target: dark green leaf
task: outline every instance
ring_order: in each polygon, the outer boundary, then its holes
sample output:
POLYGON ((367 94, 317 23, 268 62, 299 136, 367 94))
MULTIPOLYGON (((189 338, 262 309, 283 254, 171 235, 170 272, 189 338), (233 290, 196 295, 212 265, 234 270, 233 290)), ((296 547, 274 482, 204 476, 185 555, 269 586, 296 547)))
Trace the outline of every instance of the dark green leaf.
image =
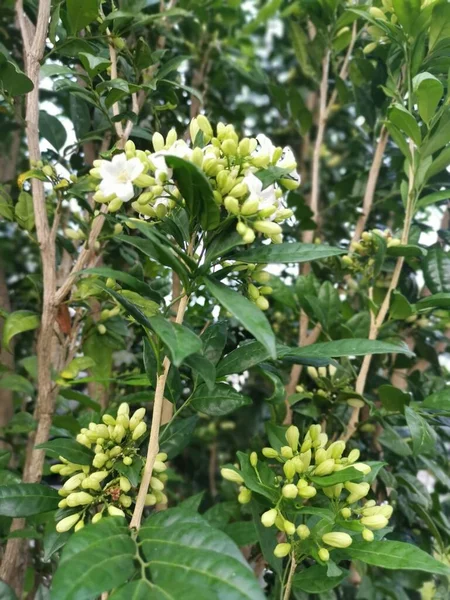
POLYGON ((196 334, 186 327, 182 325, 172 322, 160 316, 156 316, 149 319, 152 328, 167 347, 170 353, 173 362, 175 366, 179 366, 187 356, 201 351, 203 347, 201 340, 196 334))
POLYGON ((429 249, 426 257, 423 262, 423 269, 425 282, 432 294, 435 294, 443 292, 450 292, 450 280, 449 276, 450 270, 450 253, 444 251, 442 247, 438 245, 436 245, 429 249))
POLYGON ((137 487, 139 485, 140 477, 143 465, 143 459, 138 455, 133 457, 133 461, 131 465, 126 465, 121 461, 115 463, 114 468, 116 470, 122 475, 124 475, 130 482, 133 487, 137 487))
POLYGON ((419 310, 433 308, 450 308, 450 292, 442 292, 428 296, 427 296, 419 300, 416 304, 416 308, 419 310))
POLYGON ((244 296, 232 290, 223 284, 208 278, 205 282, 206 287, 211 294, 215 297, 224 308, 233 314, 252 335, 267 348, 271 357, 275 359, 276 355, 275 338, 273 332, 267 319, 261 310, 254 304, 244 296))
POLYGON ((67 12, 68 20, 70 25, 71 33, 75 34, 96 19, 99 13, 98 8, 98 0, 67 0, 67 12))
POLYGON ((120 271, 106 267, 94 267, 96 268, 87 269, 81 272, 82 275, 93 274, 100 275, 98 276, 114 279, 126 284, 131 289, 151 299, 156 302, 160 302, 161 296, 156 292, 147 284, 123 271, 120 271))
POLYGON ((0 581, 0 599, 3 600, 17 600, 17 597, 14 591, 8 584, 3 581, 0 581))
POLYGON ((251 263, 299 263, 312 261, 345 254, 346 251, 332 246, 292 242, 290 243, 263 245, 237 254, 234 257, 238 260, 251 263))
POLYGON ((369 354, 381 354, 402 353, 410 356, 414 353, 405 345, 396 345, 386 342, 376 340, 356 339, 344 339, 328 342, 323 342, 300 348, 290 348, 282 358, 298 357, 321 358, 328 358, 346 356, 363 356, 369 354))
POLYGON ((422 402, 420 406, 427 409, 437 410, 448 411, 450 412, 450 388, 446 388, 429 396, 422 402))
POLYGON ((321 477, 319 476, 311 476, 309 477, 312 482, 321 487, 329 487, 342 482, 349 481, 362 480, 363 476, 362 472, 352 467, 348 467, 340 471, 334 472, 333 474, 321 477))
POLYGON ((405 569, 423 571, 429 573, 440 574, 450 576, 450 567, 438 561, 413 544, 393 541, 374 541, 369 543, 365 542, 353 542, 351 546, 344 551, 353 560, 360 560, 368 564, 388 569, 405 569))
POLYGON ((11 313, 7 316, 3 326, 3 335, 2 344, 4 348, 8 349, 11 339, 16 335, 23 332, 35 329, 39 326, 40 320, 38 315, 33 312, 25 310, 20 310, 11 313))
POLYGON ((418 414, 410 407, 406 407, 405 412, 406 420, 411 433, 413 450, 413 455, 418 456, 422 454, 429 454, 435 452, 436 444, 436 435, 433 429, 428 424, 423 417, 418 414))
POLYGON ((41 136, 45 138, 57 151, 60 150, 65 143, 67 135, 65 127, 58 118, 43 111, 39 111, 39 129, 41 136))
POLYGON ((391 122, 409 137, 419 146, 421 142, 421 136, 420 129, 413 115, 405 108, 401 104, 396 104, 389 110, 389 117, 391 122))
POLYGON ((215 365, 206 358, 200 353, 196 353, 189 356, 185 359, 185 364, 196 374, 204 381, 209 391, 213 390, 214 388, 216 377, 216 372, 215 365))
POLYGON ((222 355, 227 339, 227 325, 226 321, 219 321, 211 325, 202 333, 201 338, 203 345, 203 353, 205 357, 215 365, 218 363, 222 355))
POLYGON ((56 490, 45 485, 22 483, 20 484, 6 485, 0 487, 0 515, 12 517, 26 517, 56 509, 61 498, 58 494, 56 490))
POLYGON ((404 412, 405 407, 409 404, 411 399, 409 394, 391 385, 386 384, 379 387, 378 392, 382 405, 386 410, 394 412, 404 412))
POLYGON ((46 454, 54 458, 62 456, 71 462, 82 465, 90 465, 94 457, 94 453, 88 448, 77 442, 73 439, 67 438, 58 438, 36 446, 35 447, 39 449, 45 450, 46 454))
POLYGON ((211 391, 204 385, 199 386, 194 393, 191 400, 191 406, 197 411, 215 417, 226 415, 246 405, 251 404, 251 400, 246 396, 244 396, 235 390, 232 386, 225 383, 218 383, 211 391))
POLYGON ((189 443, 198 421, 198 417, 196 415, 183 419, 176 419, 170 422, 170 424, 163 429, 160 435, 159 442, 161 452, 165 452, 170 460, 179 454, 189 443))
POLYGON ((331 590, 341 583, 348 576, 348 571, 343 570, 340 575, 328 577, 327 574, 327 566, 317 564, 295 574, 293 581, 293 589, 312 594, 321 594, 330 590, 331 590))
POLYGON ((407 245, 401 245, 388 247, 386 251, 387 255, 396 257, 400 256, 421 258, 427 255, 427 251, 419 246, 415 245, 405 244, 407 245))
POLYGON ((0 52, 0 89, 1 89, 11 96, 17 96, 29 93, 34 87, 32 82, 12 61, 8 61, 5 55, 0 52))

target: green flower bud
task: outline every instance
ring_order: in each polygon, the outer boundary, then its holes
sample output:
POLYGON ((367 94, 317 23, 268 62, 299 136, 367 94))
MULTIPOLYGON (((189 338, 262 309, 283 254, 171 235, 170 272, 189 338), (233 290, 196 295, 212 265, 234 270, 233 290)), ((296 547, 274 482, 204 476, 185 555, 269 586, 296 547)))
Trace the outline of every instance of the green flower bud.
POLYGON ((256 300, 255 303, 258 308, 263 311, 267 310, 268 309, 270 305, 268 300, 264 297, 263 296, 259 296, 256 300))
MULTIPOLYGON (((113 436, 112 436, 115 441, 120 444, 121 440, 122 441, 126 434, 125 428, 121 425, 120 424, 116 424, 114 428, 113 436)), ((133 439, 135 439, 134 436, 133 439)))
POLYGON ((285 498, 292 499, 296 498, 298 494, 298 490, 296 485, 294 484, 286 484, 282 489, 282 494, 285 498))
POLYGON ((347 508, 343 508, 340 512, 341 516, 345 519, 349 519, 351 517, 352 513, 351 509, 347 508))
MULTIPOLYGON (((318 376, 318 372, 316 368, 312 366, 308 366, 307 368, 307 372, 310 377, 314 379, 317 379, 319 375, 318 376)), ((312 439, 314 439, 313 437, 312 439)))
POLYGON ((274 551, 274 555, 278 558, 282 558, 285 557, 290 553, 291 549, 291 544, 287 543, 280 543, 275 547, 274 551))
POLYGON ((248 288, 248 292, 249 296, 252 300, 255 300, 260 296, 258 288, 254 285, 253 284, 249 284, 248 288))
POLYGON ((158 504, 168 504, 168 499, 166 495, 162 492, 157 490, 153 492, 156 498, 158 504))
POLYGON ((358 470, 364 474, 365 475, 366 475, 371 472, 371 467, 368 465, 364 463, 355 463, 351 466, 354 468, 358 470))
POLYGON ((153 494, 147 494, 145 498, 145 506, 154 506, 157 502, 156 496, 153 494))
POLYGON ((344 486, 350 493, 346 500, 348 504, 353 504, 367 495, 370 489, 369 483, 363 482, 362 483, 346 482, 344 486))
POLYGON ((123 494, 121 494, 119 498, 119 502, 123 507, 128 508, 130 507, 132 503, 132 499, 130 496, 123 494))
POLYGON ((388 522, 387 518, 381 514, 377 514, 379 515, 366 516, 360 519, 360 523, 365 527, 372 530, 376 530, 381 529, 387 526, 388 522))
POLYGON ((123 203, 123 201, 116 197, 108 203, 108 212, 112 213, 113 212, 117 212, 122 207, 123 203))
POLYGON ((250 455, 250 462, 251 466, 256 467, 257 463, 258 463, 258 459, 257 454, 256 452, 252 452, 250 455))
POLYGON ((280 225, 270 221, 255 221, 253 224, 254 229, 259 232, 260 232, 269 236, 280 234, 282 231, 280 225))
POLYGON ((262 286, 259 290, 261 295, 269 295, 273 293, 273 288, 269 286, 262 286))
POLYGON ((104 414, 106 415, 103 415, 102 419, 105 424, 108 425, 114 426, 116 423, 115 419, 110 415, 108 414, 104 414))
POLYGON ((327 368, 325 367, 319 367, 318 369, 318 373, 321 378, 326 378, 327 376, 327 368))
POLYGON ((265 527, 269 527, 273 526, 278 515, 278 514, 277 510, 273 508, 265 512, 261 515, 261 522, 265 527))
POLYGON ((211 125, 209 121, 205 115, 201 114, 200 113, 197 117, 197 123, 200 129, 204 134, 210 138, 213 136, 213 130, 211 125))
POLYGON ((92 495, 88 493, 84 492, 75 492, 77 493, 72 493, 66 498, 68 507, 73 507, 90 504, 94 499, 92 495))
POLYGON ((123 414, 119 414, 116 420, 117 424, 122 426, 125 430, 129 428, 129 419, 128 415, 123 414))
POLYGON ((239 201, 235 198, 231 196, 227 196, 224 200, 224 205, 228 212, 234 215, 238 215, 240 211, 240 208, 239 201))
POLYGON ((169 131, 166 137, 166 146, 169 147, 173 145, 177 139, 177 134, 176 129, 172 127, 169 131))
POLYGON ((360 453, 359 449, 355 449, 351 450, 348 456, 348 464, 352 464, 356 462, 359 458, 360 457, 360 453))
POLYGON ((245 195, 248 194, 248 187, 245 183, 241 182, 236 185, 230 190, 229 194, 234 197, 236 198, 240 198, 245 195))
POLYGON ((103 453, 99 453, 97 454, 96 454, 92 462, 92 464, 95 468, 100 469, 101 469, 108 460, 109 457, 105 454, 103 453))
POLYGON ((353 540, 349 534, 341 532, 330 532, 322 536, 322 541, 326 544, 332 547, 337 548, 346 548, 351 545, 353 540))
POLYGON ((116 516, 121 517, 125 517, 125 515, 124 511, 119 508, 112 505, 109 505, 107 511, 108 509, 108 514, 113 517, 116 516))
POLYGON ((333 472, 335 463, 334 459, 328 459, 321 463, 315 468, 314 473, 315 476, 325 476, 330 474, 333 472))
POLYGON ((295 524, 287 520, 284 520, 283 525, 284 530, 288 535, 292 535, 295 533, 296 529, 295 524))
POLYGON ((344 441, 339 440, 332 443, 328 448, 326 452, 327 458, 340 459, 345 449, 346 445, 344 441))
POLYGON ((248 228, 247 231, 242 238, 243 243, 247 244, 251 244, 255 240, 255 236, 256 237, 254 232, 252 229, 248 228))
POLYGON ((153 467, 153 471, 157 473, 161 473, 165 471, 166 471, 167 467, 163 462, 159 460, 155 460, 154 466, 153 467))
POLYGON ((79 474, 74 475, 65 482, 63 486, 63 489, 67 491, 72 491, 78 487, 79 487, 81 483, 86 476, 81 473, 79 474))
POLYGON ((147 427, 146 423, 142 420, 136 427, 133 432, 132 437, 134 441, 138 440, 141 436, 145 434, 147 427))
MULTIPOLYGON (((315 460, 317 466, 326 460, 327 460, 327 452, 322 448, 318 448, 315 453, 315 460)), ((318 441, 320 440, 316 440, 316 442, 318 441)))
POLYGON ((237 483, 244 483, 244 480, 240 474, 236 471, 232 469, 228 468, 222 468, 221 471, 221 476, 225 479, 232 482, 237 483))
POLYGON ((373 18, 377 18, 382 20, 385 21, 387 20, 386 16, 382 10, 376 7, 370 7, 369 9, 369 13, 373 18))
POLYGON ((161 491, 164 489, 164 483, 159 479, 155 477, 152 477, 150 481, 150 486, 152 490, 161 491))
POLYGON ((293 456, 293 452, 291 447, 289 446, 282 446, 280 450, 281 456, 284 458, 292 458, 293 456))
POLYGON ((317 494, 317 490, 313 487, 311 486, 307 486, 300 489, 299 488, 298 494, 301 498, 308 499, 313 497, 317 494))
POLYGON ((95 524, 95 523, 99 522, 102 518, 103 517, 103 513, 101 512, 97 512, 92 518, 91 522, 95 524))
POLYGON ((310 535, 310 530, 306 525, 302 524, 297 527, 296 531, 301 540, 303 540, 307 539, 310 535))
POLYGON ((264 447, 262 450, 262 454, 267 458, 277 458, 278 456, 278 452, 274 449, 270 447, 264 447))
POLYGON ((243 487, 240 492, 238 496, 238 502, 243 505, 249 503, 251 500, 252 494, 251 490, 247 489, 248 488, 243 487))
POLYGON ((123 458, 123 463, 128 466, 130 466, 132 463, 133 462, 131 457, 126 456, 126 457, 123 458))
POLYGON ((165 141, 163 137, 159 132, 155 132, 152 137, 153 149, 154 147, 155 152, 162 151, 165 147, 165 141))
POLYGON ((63 500, 59 501, 58 506, 60 508, 67 508, 68 504, 67 506, 67 500, 65 499, 61 499, 63 500))
POLYGON ((329 560, 330 555, 328 550, 324 548, 320 548, 318 552, 318 556, 321 561, 326 562, 329 560))
POLYGON ((259 271, 254 273, 252 277, 254 281, 255 281, 262 284, 267 283, 270 281, 271 275, 266 271, 259 271))
POLYGON ((82 513, 77 513, 66 517, 60 521, 56 524, 56 531, 59 533, 63 533, 68 531, 79 521, 81 514, 82 513))
POLYGON ((362 537, 365 541, 370 542, 372 542, 374 539, 374 533, 369 529, 364 529, 362 532, 362 537))
POLYGON ((243 156, 241 157, 248 156, 250 153, 250 142, 249 138, 244 138, 239 142, 238 147, 238 152, 239 156, 243 156))
POLYGON ((223 152, 226 156, 235 156, 237 153, 237 142, 232 139, 228 138, 223 141, 221 145, 221 148, 223 152))
POLYGON ((126 477, 122 476, 121 476, 119 480, 119 485, 121 490, 125 492, 125 493, 129 491, 131 488, 132 487, 130 482, 126 477))
POLYGON ((346 401, 348 405, 354 408, 362 408, 365 404, 363 400, 356 398, 352 399, 352 398, 346 401))
POLYGON ((294 452, 298 450, 298 446, 300 437, 300 433, 298 427, 294 426, 296 425, 291 425, 287 430, 285 434, 286 439, 289 445, 294 452))
POLYGON ((84 521, 82 520, 75 525, 74 530, 76 532, 83 528, 85 525, 84 521))

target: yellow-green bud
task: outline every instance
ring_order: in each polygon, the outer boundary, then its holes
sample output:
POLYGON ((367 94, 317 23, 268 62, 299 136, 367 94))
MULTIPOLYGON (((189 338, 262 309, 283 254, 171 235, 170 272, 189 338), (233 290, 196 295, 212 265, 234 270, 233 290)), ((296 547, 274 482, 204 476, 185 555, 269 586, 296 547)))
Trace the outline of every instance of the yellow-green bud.
POLYGON ((278 452, 274 449, 270 447, 264 447, 262 450, 262 454, 267 458, 277 458, 278 456, 278 452))
POLYGON ((153 467, 153 471, 157 473, 161 473, 167 470, 167 467, 164 462, 163 462, 159 460, 155 460, 154 466, 153 467))
POLYGON ((119 481, 120 489, 126 493, 127 492, 132 488, 130 487, 132 487, 130 482, 126 477, 122 476, 121 476, 119 481))
POLYGON ((157 502, 156 496, 153 494, 147 494, 145 498, 145 506, 154 506, 157 502))
POLYGON ((318 369, 318 373, 320 377, 325 378, 327 377, 327 368, 325 367, 319 367, 318 369))
POLYGON ((93 466, 98 469, 102 468, 106 462, 107 462, 109 457, 105 454, 103 453, 99 453, 97 454, 96 454, 92 462, 93 466))
POLYGON ((328 459, 321 463, 315 468, 314 473, 315 476, 325 476, 330 474, 333 472, 335 463, 334 459, 328 459))
POLYGON ((67 508, 68 504, 67 506, 67 501, 65 498, 60 501, 59 500, 58 507, 61 508, 67 508))
POLYGON ((229 194, 235 198, 239 198, 247 194, 248 192, 248 187, 245 183, 241 182, 236 185, 230 190, 229 194))
POLYGON ((367 516, 360 518, 360 523, 365 527, 372 530, 376 530, 381 529, 387 526, 388 522, 387 518, 381 514, 376 515, 367 516))
POLYGON ((125 517, 125 512, 117 507, 111 505, 109 506, 108 507, 108 514, 111 516, 125 517))
POLYGON ((240 492, 238 496, 238 502, 243 505, 249 503, 251 500, 252 494, 251 490, 247 489, 248 488, 243 487, 240 492))
POLYGON ((360 457, 360 453, 359 449, 354 449, 352 450, 351 450, 347 458, 348 458, 348 463, 351 464, 355 463, 359 458, 360 457))
POLYGON ((270 305, 268 299, 262 296, 260 296, 256 299, 255 303, 258 308, 263 311, 264 311, 268 309, 270 305))
POLYGON ((128 508, 130 507, 132 503, 132 499, 130 496, 123 494, 121 494, 119 498, 119 503, 126 508, 128 508))
POLYGON ((291 425, 287 430, 285 436, 287 441, 289 445, 292 449, 293 451, 297 451, 299 442, 300 434, 299 429, 295 425, 291 425))
POLYGON ((302 524, 297 527, 296 531, 301 540, 307 539, 310 535, 310 530, 306 525, 302 524))
POLYGON ((152 137, 152 141, 155 152, 157 152, 163 150, 165 146, 165 141, 163 137, 159 132, 155 132, 152 137))
POLYGON ((373 18, 377 18, 382 20, 385 21, 387 20, 386 17, 385 13, 380 9, 376 7, 370 7, 369 9, 369 13, 373 18))
POLYGON ((95 524, 95 523, 99 522, 102 518, 103 517, 103 513, 101 512, 97 512, 92 518, 91 522, 95 524))
POLYGON ((334 442, 327 448, 327 449, 326 453, 328 458, 339 459, 340 459, 345 449, 346 445, 344 441, 339 440, 334 442))
POLYGON ((66 517, 60 521, 56 524, 56 531, 60 533, 63 533, 68 531, 79 521, 81 514, 82 513, 76 513, 76 514, 66 517))
POLYGON ((240 208, 239 201, 235 198, 231 196, 227 196, 224 200, 224 205, 228 212, 229 212, 234 215, 238 215, 240 211, 240 208))
POLYGON ((363 400, 356 398, 351 398, 346 401, 348 405, 354 408, 362 408, 365 404, 363 400))
POLYGON ((78 492, 72 493, 67 497, 67 503, 69 507, 73 507, 90 504, 94 499, 92 495, 86 492, 78 492))
POLYGON ((248 228, 246 233, 242 236, 242 239, 243 243, 248 244, 252 244, 255 239, 256 236, 254 231, 252 229, 248 228))
POLYGON ((280 450, 281 456, 284 458, 292 458, 293 456, 293 452, 291 447, 289 446, 282 446, 280 450))
POLYGON ((228 138, 223 141, 221 145, 221 148, 223 152, 226 156, 233 156, 237 154, 237 144, 235 140, 230 138, 228 138))
POLYGON ((116 423, 115 419, 110 415, 109 414, 105 414, 102 418, 103 422, 107 425, 112 425, 113 427, 116 423))
POLYGON ((350 509, 346 507, 340 511, 341 516, 345 519, 349 519, 351 517, 352 513, 351 509, 350 509))
POLYGON ((128 466, 130 466, 132 463, 133 462, 131 457, 126 456, 126 457, 123 458, 123 463, 128 466))
POLYGON ((282 558, 285 557, 290 553, 291 549, 291 544, 287 543, 280 543, 275 547, 274 551, 274 555, 278 558, 282 558))
POLYGON ((213 136, 213 130, 209 121, 205 115, 201 114, 200 113, 197 117, 197 123, 201 131, 205 134, 210 138, 213 136))
POLYGON ((318 556, 321 561, 326 562, 329 560, 330 555, 328 550, 324 548, 320 548, 318 552, 318 556))
POLYGON ((83 528, 85 524, 83 520, 81 520, 75 525, 74 530, 76 532, 83 528))
POLYGON ((256 466, 258 462, 257 452, 252 452, 250 455, 250 463, 253 467, 257 467, 256 466))
POLYGON ((326 544, 332 547, 337 548, 346 548, 351 545, 353 540, 349 534, 342 532, 330 532, 322 536, 322 541, 326 544))
POLYGON ((364 463, 355 463, 351 466, 356 469, 365 475, 366 475, 371 472, 371 467, 368 465, 364 463))
POLYGON ((269 527, 273 526, 278 515, 278 514, 277 510, 273 508, 265 512, 261 515, 261 522, 265 527, 269 527))
POLYGON ((293 535, 295 533, 296 529, 295 524, 287 520, 284 520, 283 524, 283 528, 285 532, 289 535, 293 535))
POLYGON ((115 198, 109 202, 108 207, 108 212, 117 212, 122 207, 123 201, 116 197, 117 198, 115 198))
POLYGON ((138 440, 141 436, 145 434, 147 427, 146 423, 142 420, 136 427, 133 432, 132 437, 134 441, 138 440))
POLYGON ((280 225, 270 221, 255 221, 253 224, 254 229, 259 232, 263 233, 269 236, 280 234, 282 231, 280 225))
POLYGON ((229 468, 222 468, 221 471, 221 476, 225 479, 232 482, 237 483, 244 483, 244 480, 240 474, 234 470, 229 468))
POLYGON ((239 142, 238 147, 238 152, 240 156, 247 156, 250 152, 250 142, 249 138, 244 138, 239 142))
POLYGON ((374 533, 369 529, 364 529, 362 532, 362 537, 365 541, 370 542, 372 542, 374 539, 374 533))
POLYGON ((286 484, 282 489, 282 494, 285 498, 292 499, 296 498, 298 494, 298 490, 296 485, 292 483, 290 484, 286 484))
MULTIPOLYGON (((318 376, 318 372, 316 368, 312 366, 308 366, 307 368, 307 372, 310 377, 314 379, 317 379, 319 375, 318 376)), ((313 437, 312 439, 314 439, 313 437)))
POLYGON ((150 486, 153 491, 162 491, 164 488, 164 484, 161 480, 161 479, 154 477, 152 477, 150 481, 150 486))
POLYGON ((370 489, 370 485, 366 482, 359 483, 349 482, 345 482, 344 487, 351 493, 346 500, 348 504, 353 504, 367 495, 370 489))
POLYGON ((303 498, 308 499, 313 497, 317 494, 317 490, 314 487, 310 486, 307 486, 300 489, 299 488, 298 495, 303 498))

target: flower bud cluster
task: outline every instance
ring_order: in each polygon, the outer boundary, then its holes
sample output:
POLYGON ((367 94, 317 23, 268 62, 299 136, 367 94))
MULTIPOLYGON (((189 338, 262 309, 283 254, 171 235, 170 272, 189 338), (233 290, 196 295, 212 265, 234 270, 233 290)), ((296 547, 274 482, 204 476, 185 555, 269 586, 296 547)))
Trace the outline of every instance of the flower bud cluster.
MULTIPOLYGON (((278 448, 268 447, 262 448, 262 456, 269 460, 263 464, 266 474, 263 481, 266 487, 270 478, 267 473, 267 466, 273 473, 274 502, 261 516, 261 524, 266 527, 274 526, 286 536, 286 540, 275 547, 274 554, 278 557, 283 557, 293 552, 297 555, 310 555, 325 563, 329 558, 329 553, 335 548, 345 548, 351 545, 354 535, 360 535, 363 540, 370 541, 374 539, 373 531, 386 527, 393 510, 389 504, 378 505, 372 499, 363 503, 370 490, 370 484, 362 479, 372 471, 368 464, 359 461, 360 453, 358 449, 353 449, 345 456, 346 443, 340 440, 329 443, 327 434, 322 432, 320 425, 312 425, 301 440, 299 428, 293 425, 286 430, 285 437, 287 444, 278 448), (322 508, 328 505, 330 516, 334 514, 334 521, 330 519, 329 531, 318 534, 303 521, 309 513, 303 509, 305 504, 316 505, 322 508), (339 482, 327 481, 335 473, 340 473, 339 482), (355 482, 355 468, 361 475, 355 482), (344 476, 348 469, 348 479, 344 476)), ((245 486, 245 476, 237 469, 224 467, 221 472, 224 478, 240 485, 239 501, 250 501, 251 493, 245 486)), ((252 451, 249 461, 255 472, 255 481, 262 481, 257 453, 252 451)))
POLYGON ((383 23, 390 23, 391 26, 398 24, 398 19, 394 11, 392 0, 382 0, 382 5, 379 7, 371 7, 368 12, 371 18, 375 20, 378 24, 373 24, 373 23, 366 27, 367 32, 373 41, 366 45, 363 49, 364 54, 370 54, 377 48, 379 44, 384 45, 390 42, 387 32, 383 27, 383 23))
POLYGON ((215 132, 205 115, 200 115, 192 120, 189 127, 191 144, 178 137, 175 129, 171 129, 165 139, 158 131, 152 136, 153 152, 136 149, 133 142, 128 141, 125 146, 125 152, 112 157, 112 161, 96 160, 90 174, 95 179, 100 180, 94 197, 95 201, 108 203, 108 212, 117 212, 123 203, 132 200, 132 206, 143 219, 162 219, 176 206, 184 203, 173 176, 173 170, 167 163, 167 156, 175 156, 191 163, 201 170, 210 181, 215 202, 222 210, 223 218, 235 217, 237 221, 236 229, 242 237, 243 243, 252 243, 259 232, 277 244, 282 240, 281 223, 293 214, 282 202, 283 189, 291 190, 298 187, 301 179, 296 171, 296 161, 290 148, 276 148, 267 137, 261 134, 254 138, 239 138, 233 126, 219 122, 215 132), (273 178, 266 185, 262 174, 272 167, 273 178))
POLYGON ((296 392, 304 398, 311 398, 318 397, 330 402, 344 402, 350 406, 355 407, 360 407, 364 406, 364 402, 356 393, 350 383, 350 379, 343 369, 339 369, 333 365, 319 367, 307 366, 307 374, 314 382, 316 386, 312 391, 308 392, 303 385, 296 386, 296 392))
MULTIPOLYGON (((96 523, 106 515, 115 516, 124 516, 131 514, 137 493, 137 489, 126 476, 127 470, 137 460, 141 466, 141 458, 138 454, 139 446, 147 430, 147 426, 144 420, 145 408, 140 408, 130 415, 130 406, 123 402, 118 409, 116 418, 109 414, 102 415, 102 423, 90 423, 88 428, 82 428, 76 438, 77 442, 92 450, 94 455, 91 465, 74 464, 60 455, 61 462, 52 466, 51 471, 68 478, 58 492, 62 499, 59 503, 59 508, 63 509, 63 518, 57 522, 56 528, 58 532, 65 532, 74 527, 76 531, 84 526, 89 521, 96 523), (70 512, 68 516, 64 515, 65 511, 70 512)), ((161 452, 156 458, 149 490, 146 500, 146 505, 150 506, 160 502, 168 502, 163 490, 167 477, 165 473, 167 455, 161 452)))
POLYGON ((360 240, 352 242, 350 246, 350 253, 341 257, 341 263, 344 269, 352 273, 363 273, 369 276, 375 265, 375 258, 381 243, 385 243, 388 248, 400 245, 401 239, 393 237, 389 229, 382 231, 378 229, 363 232, 360 240))

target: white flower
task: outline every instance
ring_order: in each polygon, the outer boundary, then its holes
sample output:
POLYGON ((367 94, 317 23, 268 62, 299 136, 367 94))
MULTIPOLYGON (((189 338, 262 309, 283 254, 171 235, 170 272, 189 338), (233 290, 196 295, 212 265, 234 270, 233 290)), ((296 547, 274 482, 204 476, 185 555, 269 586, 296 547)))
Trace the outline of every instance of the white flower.
POLYGON ((258 143, 256 149, 252 153, 251 157, 267 156, 269 157, 269 161, 273 161, 272 160, 273 155, 276 148, 270 139, 266 135, 262 134, 259 134, 255 137, 258 143))
POLYGON ((253 174, 251 173, 244 177, 243 183, 247 184, 250 194, 250 199, 259 198, 259 211, 263 210, 273 206, 278 207, 279 202, 275 192, 275 186, 272 184, 263 190, 263 184, 261 180, 253 174))
POLYGON ((128 160, 124 152, 113 157, 111 161, 103 160, 99 168, 102 180, 100 184, 100 191, 106 197, 114 195, 124 202, 128 201, 134 196, 133 181, 143 172, 144 167, 139 158, 134 157, 128 160))
POLYGON ((189 161, 192 155, 192 151, 184 140, 178 139, 168 149, 159 151, 150 156, 150 160, 155 169, 155 179, 159 182, 163 183, 164 182, 172 177, 173 171, 166 163, 165 156, 172 155, 189 161))
POLYGON ((295 181, 299 184, 301 179, 299 174, 296 170, 297 164, 293 153, 290 147, 284 147, 281 157, 276 164, 277 167, 288 169, 291 169, 287 176, 295 181))

